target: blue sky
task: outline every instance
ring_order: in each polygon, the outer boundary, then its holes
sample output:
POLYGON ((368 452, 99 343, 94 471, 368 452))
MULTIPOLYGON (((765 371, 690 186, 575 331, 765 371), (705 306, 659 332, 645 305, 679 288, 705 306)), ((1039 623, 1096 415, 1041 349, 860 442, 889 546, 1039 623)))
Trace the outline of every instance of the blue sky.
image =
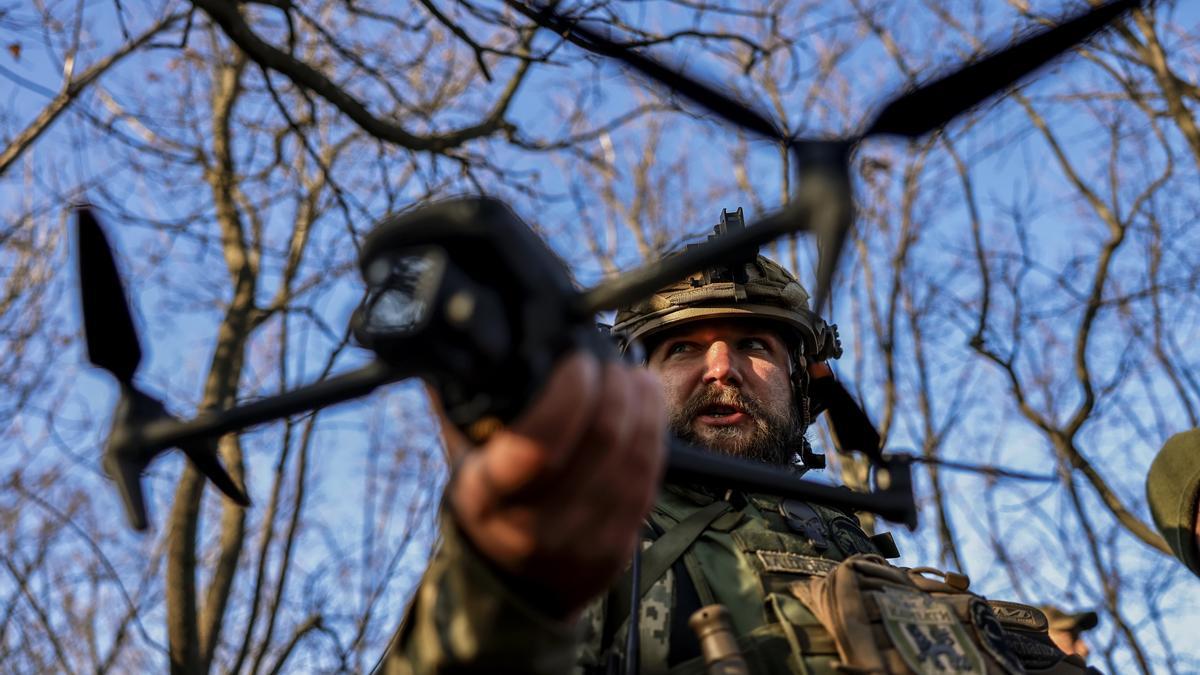
MULTIPOLYGON (((210 220, 189 227, 192 238, 166 236, 147 227, 109 220, 108 229, 120 255, 148 354, 139 381, 180 413, 192 412, 210 356, 216 315, 209 302, 229 292, 210 220)), ((956 133, 997 246, 1016 247, 1016 238, 1002 225, 1017 206, 1030 217, 1031 246, 1047 269, 1059 269, 1092 248, 1086 213, 1073 198, 1024 114, 1010 102, 979 113, 970 130, 956 133)), ((0 184, 0 195, 13 205, 29 198, 58 213, 60 186, 103 179, 107 200, 144 214, 176 217, 200 209, 206 197, 188 184, 160 185, 127 169, 109 146, 89 143, 91 126, 78 116, 68 114, 0 184), (31 189, 15 178, 29 167, 40 181, 31 189)), ((391 410, 420 410, 422 401, 414 385, 402 385, 387 393, 325 413, 312 459, 321 476, 308 509, 329 527, 299 564, 311 567, 359 544, 363 507, 341 496, 360 490, 372 458, 365 419, 374 419, 428 455, 429 428, 398 429, 391 410)), ((738 139, 722 124, 674 116, 659 145, 665 159, 686 158, 687 172, 666 176, 669 193, 662 196, 672 234, 705 234, 722 207, 779 204, 778 159, 768 143, 750 141, 753 196, 738 191, 727 160, 738 139)), ((70 460, 70 472, 93 482, 104 423, 91 422, 111 408, 115 388, 110 379, 84 366, 78 342, 60 346, 53 363, 63 369, 53 390, 19 426, 27 450, 6 453, 7 461, 51 468, 70 460), (47 443, 43 421, 52 409, 64 444, 47 443)), ((579 242, 580 219, 569 187, 589 170, 579 159, 516 152, 500 143, 483 144, 515 175, 522 171, 547 197, 530 201, 500 182, 488 187, 513 200, 520 214, 543 228, 583 282, 598 279, 599 271, 579 242)), ((570 46, 560 53, 566 65, 525 83, 512 115, 515 121, 551 137, 555 109, 587 90, 589 109, 598 119, 612 118, 647 96, 614 64, 591 69, 570 46)), ((904 82, 876 39, 863 39, 845 60, 846 81, 814 107, 795 113, 817 135, 846 130, 904 82)), ((955 439, 955 458, 1047 473, 1045 440, 1004 406, 973 408, 971 422, 955 439)), ((1012 549, 1044 562, 1068 547, 1037 518, 1019 516, 1044 509, 1049 521, 1069 519, 1062 499, 1036 485, 1000 491, 995 507, 1006 521, 1012 549)), ((944 161, 928 169, 928 232, 922 255, 932 268, 969 249, 961 191, 944 161)), ((1015 591, 981 535, 990 505, 968 497, 982 491, 979 478, 951 474, 960 532, 966 543, 968 570, 983 590, 1003 597, 1015 591)), ((19 61, 0 54, 3 113, 12 129, 37 111, 60 80, 52 58, 28 43, 19 61)), ((1180 653, 1187 653, 1189 628, 1197 618, 1184 599, 1197 592, 1196 580, 1119 536, 1108 543, 1134 578, 1167 573, 1179 578, 1166 602, 1174 608, 1166 627, 1180 653)), ((1142 438, 1130 424, 1108 423, 1086 432, 1099 455, 1128 459, 1132 470, 1107 472, 1129 503, 1140 504, 1141 477, 1160 439, 1142 438)), ((53 311, 61 332, 77 336, 78 321, 65 219, 45 218, 49 234, 60 239, 51 254, 66 273, 56 278, 53 311)), ((290 386, 316 376, 335 342, 312 323, 297 320, 288 365, 290 386)), ((937 69, 962 49, 962 43, 934 30, 926 13, 906 14, 904 3, 890 3, 888 15, 906 46, 930 33, 942 39, 921 55, 937 69)), ((1068 142, 1067 152, 1093 168, 1088 179, 1103 180, 1106 163, 1092 160, 1104 141, 1092 124, 1065 111, 1049 120, 1068 142)), ((131 57, 112 77, 112 86, 132 99, 171 74, 162 51, 131 57)), ((250 488, 261 510, 280 440, 277 426, 247 436, 250 488)), ((1095 573, 1047 564, 1038 573, 1052 580, 1028 591, 1032 596, 1066 592, 1074 603, 1095 602, 1095 573)), ((1076 57, 1052 68, 1027 91, 1038 102, 1090 85, 1096 73, 1076 57)), ((358 298, 357 279, 350 274, 313 298, 313 312, 339 332, 358 298)), ((384 213, 366 157, 352 163, 353 199, 362 204, 358 232, 384 213)), ((181 459, 161 459, 149 479, 155 498, 155 519, 161 524, 181 459)), ((611 141, 624 178, 646 137, 644 127, 635 126, 614 132, 611 141)), ((844 340, 872 338, 852 334, 856 275, 847 270, 832 318, 843 326, 844 340)), ((121 39, 108 8, 87 14, 96 54, 104 53, 121 39)), ((684 62, 691 71, 722 81, 729 67, 690 48, 660 53, 684 62)), ((323 228, 319 247, 335 261, 353 260, 353 249, 342 227, 323 228)), ((247 395, 265 394, 277 386, 270 360, 252 361, 246 377, 247 395)), ((934 551, 932 528, 902 539, 905 564, 914 564, 934 551)), ((881 141, 865 144, 858 155, 904 162, 908 149, 901 143, 881 141)), ((640 23, 673 25, 682 19, 652 4, 629 9, 640 23)), ((398 613, 402 590, 414 580, 422 547, 416 546, 388 611, 398 613)), ((1196 26, 1197 4, 1177 3, 1172 20, 1184 29, 1196 26)), ((840 373, 878 374, 878 361, 856 362, 851 354, 839 364, 840 373)), ((1194 304, 1181 308, 1179 335, 1194 334, 1199 320, 1194 304)), ((1142 158, 1134 154, 1119 161, 1125 180, 1139 180, 1142 158)), ((741 78, 726 80, 750 100, 766 100, 761 89, 741 78)), ((623 266, 638 259, 630 237, 622 234, 618 248, 623 266)), ((980 365, 973 379, 976 387, 996 386, 996 372, 980 365)), ((351 349, 338 358, 336 372, 362 362, 366 355, 351 349)), ((1009 9, 997 2, 988 21, 1011 26, 1009 9)), ((115 493, 98 490, 95 499, 117 517, 115 493)), ((281 208, 267 230, 282 233, 290 214, 281 208)), ((1135 415, 1150 414, 1148 397, 1128 402, 1135 415)), ((950 330, 935 337, 949 348, 965 339, 950 330)), ((599 220, 605 211, 593 196, 586 207, 599 220)), ((621 199, 632 200, 628 181, 616 188, 621 199)), ((1117 338, 1098 355, 1104 359, 1120 347, 1117 338)), ((946 290, 969 296, 969 281, 946 290)), ((1136 605, 1130 610, 1139 621, 1146 612, 1136 605)), ((1191 192, 1179 196, 1182 204, 1194 203, 1191 192)), ((877 391, 866 392, 868 403, 878 403, 877 391)), ((812 280, 812 269, 800 269, 801 279, 812 280)), ((912 442, 901 428, 896 443, 912 442)), ((21 35, 2 24, 0 34, 21 35)), ((985 33, 1004 39, 1004 29, 985 33)), ((153 539, 134 544, 148 550, 153 539)), ((269 348, 266 336, 254 348, 269 348)))

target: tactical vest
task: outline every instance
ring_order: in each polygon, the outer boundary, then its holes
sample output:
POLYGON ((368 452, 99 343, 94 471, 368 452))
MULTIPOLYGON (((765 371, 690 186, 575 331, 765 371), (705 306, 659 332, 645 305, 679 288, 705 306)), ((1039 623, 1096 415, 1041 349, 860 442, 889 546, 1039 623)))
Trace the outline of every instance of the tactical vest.
MULTIPOLYGON (((990 603, 966 590, 966 576, 923 568, 909 571, 889 565, 883 558, 899 556, 889 535, 868 536, 851 514, 823 506, 768 496, 727 494, 724 500, 673 485, 664 490, 649 518, 654 535, 643 546, 640 612, 640 673, 647 675, 700 675, 707 672, 700 656, 679 662, 680 643, 695 639, 684 628, 688 614, 699 606, 717 603, 726 607, 745 660, 753 673, 820 675, 839 673, 1083 673, 1082 660, 1064 655, 1048 640, 1046 620, 1037 609, 1014 603, 990 603)), ((628 624, 630 583, 627 576, 604 600, 603 610, 584 618, 590 623, 581 663, 600 665, 621 658, 628 624)))

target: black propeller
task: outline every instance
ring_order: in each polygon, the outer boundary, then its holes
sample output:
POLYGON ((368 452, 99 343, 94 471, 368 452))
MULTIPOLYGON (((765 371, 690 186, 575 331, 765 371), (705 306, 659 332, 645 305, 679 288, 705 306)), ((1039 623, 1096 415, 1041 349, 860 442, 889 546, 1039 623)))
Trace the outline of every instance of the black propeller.
MULTIPOLYGON (((125 292, 111 248, 94 214, 87 206, 76 209, 80 295, 89 360, 94 365, 111 373, 121 386, 120 399, 114 412, 113 427, 106 445, 102 464, 107 474, 117 483, 131 526, 140 531, 146 529, 148 522, 144 496, 140 477, 153 458, 171 448, 142 442, 142 435, 146 426, 163 421, 178 422, 166 410, 161 402, 139 390, 132 382, 142 358, 142 352, 125 292)), ((249 499, 220 463, 216 451, 216 438, 184 443, 181 448, 196 468, 232 500, 243 506, 249 506, 249 499)))
POLYGON ((841 382, 831 376, 814 379, 809 386, 809 393, 825 410, 835 445, 840 452, 847 453, 853 451, 861 452, 873 462, 877 462, 882 458, 881 437, 866 413, 841 382))
POLYGON ((863 138, 876 135, 894 135, 916 138, 941 127, 958 115, 971 109, 995 94, 1003 91, 1063 53, 1081 43, 1126 12, 1142 4, 1145 0, 1112 0, 1052 27, 1043 29, 1016 43, 988 54, 974 62, 909 90, 882 108, 875 120, 863 134, 863 138))
POLYGON ((130 384, 142 357, 141 347, 111 249, 97 219, 88 207, 77 208, 80 287, 85 333, 89 359, 92 364, 108 371, 123 385, 130 384))

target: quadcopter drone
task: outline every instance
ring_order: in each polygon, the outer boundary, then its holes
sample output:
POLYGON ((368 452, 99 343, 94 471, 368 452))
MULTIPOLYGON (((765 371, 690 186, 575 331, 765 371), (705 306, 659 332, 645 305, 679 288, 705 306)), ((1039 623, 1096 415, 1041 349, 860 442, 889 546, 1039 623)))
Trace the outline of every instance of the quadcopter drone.
MULTIPOLYGON (((787 207, 751 225, 582 291, 575 289, 565 268, 533 231, 504 204, 490 198, 466 198, 427 206, 382 221, 364 242, 359 263, 368 294, 353 316, 351 329, 359 345, 374 352, 374 360, 361 368, 272 397, 179 420, 133 382, 143 355, 112 251, 93 212, 85 207, 78 210, 78 261, 87 350, 91 363, 113 374, 121 388, 102 464, 119 489, 131 527, 142 531, 149 525, 140 477, 156 456, 177 447, 225 496, 246 507, 250 500, 217 459, 216 442, 225 433, 365 395, 385 384, 420 376, 439 392, 450 420, 477 442, 516 417, 535 396, 559 356, 572 349, 587 349, 604 358, 616 358, 610 338, 596 330, 595 315, 630 303, 671 282, 704 269, 754 256, 760 246, 788 233, 811 232, 822 242, 814 309, 824 306, 854 217, 849 157, 860 141, 880 135, 914 139, 934 131, 1081 42, 1139 3, 1135 0, 1113 0, 906 92, 885 106, 861 134, 837 140, 809 140, 785 137, 768 117, 673 68, 632 51, 553 11, 510 0, 510 6, 580 47, 620 61, 729 122, 787 146, 796 158, 798 190, 787 207)), ((883 453, 871 422, 839 382, 829 380, 830 423, 844 450, 862 451, 874 465, 875 490, 864 493, 803 480, 760 465, 676 443, 670 449, 666 478, 736 487, 873 513, 914 529, 918 517, 911 485, 911 456, 883 453)))

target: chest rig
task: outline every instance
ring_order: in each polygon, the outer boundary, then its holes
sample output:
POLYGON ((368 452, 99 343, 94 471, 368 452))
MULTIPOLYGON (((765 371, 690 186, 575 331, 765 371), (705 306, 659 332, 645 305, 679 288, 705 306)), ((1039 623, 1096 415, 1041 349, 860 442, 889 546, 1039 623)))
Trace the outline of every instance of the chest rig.
MULTIPOLYGON (((729 610, 733 627, 755 672, 801 673, 834 672, 820 667, 797 669, 790 666, 793 638, 800 641, 806 659, 819 661, 817 646, 828 660, 837 656, 830 638, 820 627, 819 621, 787 592, 788 585, 810 574, 825 574, 846 558, 858 554, 898 556, 890 535, 867 536, 852 515, 828 507, 762 495, 727 494, 720 497, 675 485, 664 490, 649 517, 651 537, 643 543, 640 616, 640 673, 705 673, 695 638, 685 623, 692 612, 704 605, 721 604, 729 610), (786 630, 780 623, 786 620, 796 627, 786 630)), ((600 657, 624 644, 630 582, 627 576, 605 599, 602 624, 597 620, 588 633, 609 648, 594 643, 593 656, 600 657)))
MULTIPOLYGON (((720 497, 672 485, 664 490, 649 518, 652 536, 643 542, 640 615, 640 672, 656 675, 700 675, 709 673, 687 626, 688 616, 701 607, 720 603, 726 608, 741 652, 752 673, 791 675, 924 673, 997 675, 1001 673, 1060 674, 1087 673, 1081 660, 1063 655, 1047 639, 1045 619, 1036 608, 988 600, 969 592, 967 577, 928 568, 900 569, 885 560, 899 556, 890 534, 868 536, 851 514, 823 506, 762 495, 727 494, 720 497)), ((631 581, 627 577, 605 598, 602 610, 584 619, 590 625, 581 660, 584 672, 612 672, 627 630, 631 581)))

